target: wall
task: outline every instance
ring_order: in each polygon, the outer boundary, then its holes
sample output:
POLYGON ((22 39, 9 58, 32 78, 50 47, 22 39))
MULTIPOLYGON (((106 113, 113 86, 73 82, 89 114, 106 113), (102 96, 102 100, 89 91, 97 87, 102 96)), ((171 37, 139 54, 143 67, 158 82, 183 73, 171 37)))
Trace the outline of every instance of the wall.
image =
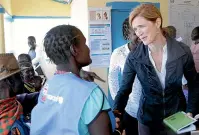
MULTIPOLYGON (((0 0, 0 5, 1 5, 5 8, 6 12, 9 12, 7 13, 12 14, 11 4, 11 0, 0 0)), ((16 1, 17 0, 15 0, 15 1, 16 1)))
POLYGON ((13 31, 12 26, 13 26, 11 21, 7 19, 5 19, 6 18, 10 17, 10 14, 9 16, 6 12, 4 15, 4 28, 5 43, 5 52, 12 53, 13 51, 13 42, 14 44, 13 39, 13 31))
MULTIPOLYGON (((159 2, 160 4, 160 9, 164 20, 163 24, 164 26, 168 25, 168 0, 88 0, 88 7, 94 7, 101 8, 105 7, 107 2, 119 1, 124 2, 134 2, 132 1, 139 2, 159 2)), ((106 91, 108 90, 108 77, 107 79, 108 69, 106 68, 91 68, 91 71, 93 71, 99 75, 104 79, 106 80, 106 83, 105 84, 101 83, 100 82, 100 86, 106 91)))
POLYGON ((86 38, 88 37, 88 7, 87 0, 73 0, 73 2, 71 4, 71 24, 78 27, 83 33, 86 38))
POLYGON ((166 26, 168 25, 168 0, 88 0, 88 6, 91 7, 105 7, 107 2, 119 1, 124 2, 134 2, 132 1, 139 2, 155 2, 153 3, 159 2, 160 4, 160 10, 162 14, 164 20, 163 25, 166 26))
POLYGON ((0 53, 5 53, 5 44, 4 31, 4 17, 3 13, 0 13, 0 53))
POLYGON ((58 3, 51 0, 12 0, 12 14, 18 16, 70 16, 70 5, 58 3))

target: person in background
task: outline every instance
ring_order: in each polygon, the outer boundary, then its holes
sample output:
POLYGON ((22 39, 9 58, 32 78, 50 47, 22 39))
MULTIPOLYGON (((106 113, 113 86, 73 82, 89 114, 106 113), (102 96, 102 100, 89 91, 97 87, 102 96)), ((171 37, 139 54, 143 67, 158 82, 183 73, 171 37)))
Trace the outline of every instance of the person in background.
POLYGON ((182 37, 178 37, 177 39, 177 31, 175 27, 173 26, 166 26, 168 27, 164 27, 166 28, 166 32, 168 33, 170 37, 175 39, 180 42, 182 42, 182 37))
POLYGON ((35 53, 36 45, 36 40, 34 36, 29 36, 28 39, 28 43, 29 49, 28 53, 30 56, 32 61, 36 56, 36 51, 35 53))
POLYGON ((34 70, 33 65, 32 67, 31 57, 27 54, 21 54, 18 56, 18 60, 19 66, 21 70, 21 74, 23 79, 24 85, 24 92, 27 93, 39 92, 41 90, 42 84, 42 78, 40 76, 36 76, 34 70))
POLYGON ((44 45, 45 51, 50 60, 55 63, 57 67, 57 71, 52 79, 48 80, 42 89, 39 96, 38 103, 34 108, 31 114, 32 115, 31 126, 31 135, 49 134, 70 134, 93 135, 111 135, 111 125, 110 120, 108 115, 108 111, 110 108, 108 101, 101 89, 95 83, 86 81, 80 78, 80 70, 85 66, 89 65, 92 61, 89 54, 89 49, 86 44, 86 40, 82 33, 79 29, 74 26, 68 25, 60 25, 55 27, 48 31, 44 39, 44 45))
POLYGON ((35 37, 33 36, 29 36, 28 39, 29 50, 28 53, 31 58, 33 65, 35 65, 35 66, 39 65, 41 54, 41 49, 37 46, 35 37))
POLYGON ((167 27, 167 32, 170 37, 176 39, 176 32, 177 32, 175 27, 173 26, 167 26, 166 29, 167 27))
POLYGON ((18 65, 17 61, 13 54, 0 54, 0 134, 3 135, 28 135, 30 130, 28 126, 24 123, 23 112, 23 108, 21 104, 19 102, 16 97, 17 94, 21 94, 23 91, 23 84, 22 80, 20 76, 20 69, 18 65))
POLYGON ((129 22, 136 34, 142 42, 137 47, 134 52, 130 52, 128 56, 124 67, 122 83, 120 88, 115 99, 114 111, 113 112, 117 115, 122 115, 126 106, 129 96, 132 91, 132 85, 135 79, 136 74, 142 86, 142 93, 140 98, 140 102, 138 112, 138 127, 139 135, 174 135, 171 131, 163 125, 163 119, 177 112, 182 111, 186 111, 188 116, 192 116, 198 113, 197 111, 197 107, 199 100, 199 83, 195 80, 197 80, 197 73, 195 69, 193 58, 189 47, 181 42, 179 42, 172 38, 163 34, 162 28, 163 20, 160 11, 152 4, 142 4, 135 8, 134 8, 129 17, 129 22), (188 82, 189 94, 188 101, 188 105, 186 108, 186 101, 182 89, 182 79, 183 73, 188 82))
POLYGON ((32 62, 32 66, 33 64, 34 69, 37 73, 38 75, 45 79, 46 79, 46 77, 41 67, 41 60, 42 56, 43 56, 41 47, 40 46, 36 44, 36 40, 34 36, 29 36, 28 39, 28 44, 30 48, 28 54, 30 55, 32 62))
POLYGON ((193 44, 191 46, 191 50, 193 57, 195 65, 195 67, 198 73, 199 71, 199 26, 195 27, 192 31, 191 36, 191 40, 192 38, 193 44))
MULTIPOLYGON (((118 92, 120 87, 124 65, 127 57, 130 52, 131 51, 132 51, 136 48, 138 43, 139 43, 138 38, 135 34, 135 33, 129 25, 129 18, 126 18, 124 22, 123 23, 123 36, 126 41, 128 41, 128 43, 114 50, 111 56, 108 79, 110 92, 113 99, 114 99, 118 92)), ((139 104, 140 94, 141 96, 141 91, 142 87, 136 75, 132 88, 132 92, 129 97, 129 99, 127 104, 123 118, 123 126, 127 135, 138 135, 138 123, 136 117, 137 119, 137 112, 139 104)))

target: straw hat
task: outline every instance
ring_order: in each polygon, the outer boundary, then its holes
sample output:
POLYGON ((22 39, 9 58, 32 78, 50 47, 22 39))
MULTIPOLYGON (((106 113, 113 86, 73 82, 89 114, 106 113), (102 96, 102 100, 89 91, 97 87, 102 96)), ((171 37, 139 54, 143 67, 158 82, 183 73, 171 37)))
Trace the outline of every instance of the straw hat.
POLYGON ((6 79, 7 78, 19 72, 20 72, 20 67, 19 69, 18 63, 15 57, 12 53, 6 53, 2 54, 1 52, 0 57, 0 80, 6 79))

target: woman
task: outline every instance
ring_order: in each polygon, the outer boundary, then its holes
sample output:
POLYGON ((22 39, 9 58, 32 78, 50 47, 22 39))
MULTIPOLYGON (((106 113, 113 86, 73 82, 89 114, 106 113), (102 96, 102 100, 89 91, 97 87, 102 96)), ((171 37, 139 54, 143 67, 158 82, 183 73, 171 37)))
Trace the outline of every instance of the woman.
POLYGON ((42 78, 40 76, 36 76, 34 70, 34 69, 31 62, 31 57, 27 54, 20 54, 18 57, 18 62, 21 70, 21 74, 23 79, 24 85, 24 92, 27 93, 39 92, 41 90, 42 84, 42 78))
POLYGON ((193 40, 193 45, 191 46, 191 50, 195 64, 195 69, 196 67, 197 72, 199 72, 199 26, 195 27, 192 31, 191 36, 192 42, 193 40))
MULTIPOLYGON (((129 18, 126 18, 124 22, 123 23, 123 36, 126 41, 130 41, 130 42, 114 50, 111 56, 109 72, 108 81, 109 79, 109 87, 112 98, 113 99, 115 99, 115 97, 119 89, 121 82, 122 74, 125 62, 127 57, 129 53, 135 49, 139 41, 138 42, 138 37, 136 36, 134 31, 130 28, 129 23, 129 18)), ((136 76, 135 80, 134 84, 133 82, 132 92, 129 97, 129 98, 125 111, 123 118, 123 126, 127 135, 138 135, 138 129, 137 131, 138 126, 137 117, 137 112, 139 104, 139 101, 141 93, 141 89, 142 89, 141 85, 139 81, 136 76)))
POLYGON ((128 100, 129 95, 132 90, 132 85, 134 81, 136 74, 142 86, 142 93, 141 95, 138 113, 138 125, 139 135, 171 135, 167 128, 163 125, 163 119, 179 111, 184 111, 187 109, 188 115, 196 114, 197 112, 196 108, 199 97, 199 85, 196 81, 197 73, 195 69, 192 55, 189 47, 180 42, 178 42, 174 39, 169 37, 165 37, 162 31, 162 26, 163 20, 160 12, 154 5, 150 4, 143 4, 134 9, 131 13, 129 17, 129 22, 136 34, 143 43, 139 44, 135 51, 130 53, 126 61, 123 73, 123 80, 119 91, 115 99, 114 112, 117 116, 123 114, 126 105, 128 100), (189 99, 187 108, 185 98, 183 94, 182 87, 182 79, 183 73, 188 82, 189 92, 189 99))
POLYGON ((54 135, 55 134, 65 134, 70 135, 74 134, 85 135, 111 135, 111 127, 110 120, 108 115, 108 111, 110 108, 107 99, 100 88, 96 84, 92 82, 88 82, 80 78, 80 71, 83 67, 88 65, 92 62, 90 58, 88 46, 86 44, 86 40, 81 31, 77 28, 73 26, 69 25, 61 25, 53 28, 47 33, 44 39, 44 47, 47 55, 57 66, 57 70, 53 78, 47 82, 40 93, 38 103, 32 112, 31 131, 32 135, 50 134, 54 135))

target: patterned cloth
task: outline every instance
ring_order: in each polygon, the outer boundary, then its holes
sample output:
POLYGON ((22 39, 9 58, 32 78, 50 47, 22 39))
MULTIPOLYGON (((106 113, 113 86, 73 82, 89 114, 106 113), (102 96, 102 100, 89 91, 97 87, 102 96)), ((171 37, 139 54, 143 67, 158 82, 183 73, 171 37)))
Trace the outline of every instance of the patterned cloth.
MULTIPOLYGON (((122 75, 125 63, 127 57, 130 52, 129 47, 128 49, 128 44, 126 44, 114 50, 111 56, 109 72, 108 80, 110 92, 113 99, 115 99, 115 97, 120 88, 122 79, 122 75)), ((141 96, 142 87, 139 80, 138 79, 136 75, 133 85, 132 83, 132 91, 130 95, 129 94, 129 99, 126 107, 125 110, 128 114, 135 118, 137 118, 137 113, 139 105, 140 96, 141 96)))
MULTIPOLYGON (((14 98, 9 98, 2 100, 0 100, 0 135, 8 135, 8 134, 10 131, 12 126, 16 120, 18 120, 23 113, 23 109, 21 105, 16 99, 16 97, 12 97, 14 98)), ((20 135, 17 132, 20 130, 16 129, 11 132, 12 135, 20 135)))

